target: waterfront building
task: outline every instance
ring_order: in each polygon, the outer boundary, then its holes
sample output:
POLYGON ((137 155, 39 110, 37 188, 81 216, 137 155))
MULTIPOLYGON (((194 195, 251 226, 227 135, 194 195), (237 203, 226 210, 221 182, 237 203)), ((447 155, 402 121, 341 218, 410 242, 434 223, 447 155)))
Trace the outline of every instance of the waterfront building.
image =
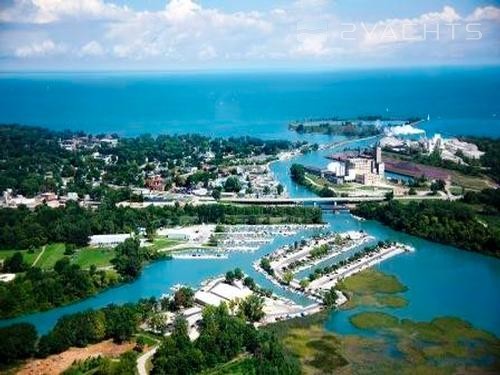
POLYGON ((357 152, 345 152, 332 155, 328 157, 334 161, 328 165, 325 178, 335 183, 356 182, 367 185, 375 185, 383 180, 385 172, 385 165, 382 160, 382 151, 380 146, 377 146, 372 154, 357 152))

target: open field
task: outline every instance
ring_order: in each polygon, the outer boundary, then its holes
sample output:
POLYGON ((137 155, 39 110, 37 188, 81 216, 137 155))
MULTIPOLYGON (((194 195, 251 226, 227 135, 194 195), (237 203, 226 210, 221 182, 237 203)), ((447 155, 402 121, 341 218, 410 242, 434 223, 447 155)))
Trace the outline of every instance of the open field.
POLYGON ((115 256, 115 250, 111 248, 84 248, 77 251, 71 258, 73 263, 77 264, 84 269, 88 269, 91 265, 95 265, 97 267, 106 267, 111 266, 111 261, 115 256))
POLYGON ((166 238, 161 237, 157 237, 159 238, 154 239, 153 243, 149 248, 155 251, 163 250, 180 244, 184 242, 185 241, 174 240, 166 238))
POLYGON ((451 179, 452 184, 460 186, 467 190, 477 190, 477 191, 489 188, 495 187, 497 185, 489 177, 483 176, 480 177, 476 176, 468 176, 456 171, 450 171, 451 179))
POLYGON ((39 267, 43 269, 52 269, 58 260, 64 257, 65 245, 60 243, 50 244, 46 246, 44 251, 36 263, 35 266, 39 267))
MULTIPOLYGON (((61 243, 54 243, 46 246, 42 253, 43 247, 32 251, 24 250, 0 250, 0 260, 3 260, 18 252, 22 253, 26 263, 31 266, 37 259, 35 266, 47 270, 53 268, 56 262, 66 256, 69 257, 72 263, 77 264, 82 268, 87 269, 93 264, 98 268, 111 267, 111 261, 116 255, 114 248, 86 247, 76 250, 73 255, 65 255, 65 245, 61 243)), ((149 249, 156 251, 163 249, 167 249, 182 243, 182 241, 173 240, 162 238, 157 238, 149 249)))

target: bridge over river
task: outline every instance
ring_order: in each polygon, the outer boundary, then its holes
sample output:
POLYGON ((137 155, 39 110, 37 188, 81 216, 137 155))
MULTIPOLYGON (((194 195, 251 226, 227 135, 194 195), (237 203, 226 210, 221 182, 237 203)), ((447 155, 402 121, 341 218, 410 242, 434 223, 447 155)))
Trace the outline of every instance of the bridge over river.
MULTIPOLYGON (((245 198, 222 198, 221 202, 237 204, 260 205, 291 205, 295 204, 332 205, 334 206, 339 205, 353 204, 365 202, 378 202, 386 200, 385 196, 365 196, 359 197, 353 196, 351 197, 303 197, 283 198, 279 197, 245 198)), ((394 197, 394 200, 447 200, 451 198, 446 195, 438 195, 432 196, 398 196, 394 197)))

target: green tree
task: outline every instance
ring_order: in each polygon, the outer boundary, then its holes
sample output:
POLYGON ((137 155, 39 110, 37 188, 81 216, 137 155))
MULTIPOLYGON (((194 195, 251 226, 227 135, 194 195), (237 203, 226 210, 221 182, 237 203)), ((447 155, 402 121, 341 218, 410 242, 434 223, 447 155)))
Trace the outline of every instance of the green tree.
POLYGON ((290 172, 292 180, 299 184, 304 184, 305 178, 305 169, 303 165, 299 164, 293 164, 290 169, 290 172))
POLYGON ((213 189, 212 193, 212 197, 216 200, 217 200, 217 201, 221 199, 221 190, 220 188, 217 188, 213 189))
POLYGON ((287 285, 289 285, 293 279, 294 277, 293 273, 290 271, 288 271, 283 274, 283 283, 287 285))
POLYGON ((308 279, 301 279, 299 283, 301 288, 304 289, 308 287, 310 283, 310 280, 308 279))
POLYGON ((174 299, 173 297, 174 304, 174 308, 175 310, 179 310, 181 308, 188 308, 193 306, 194 302, 194 292, 191 288, 187 287, 180 287, 174 294, 174 299))
POLYGON ((256 322, 261 320, 265 315, 263 310, 264 304, 264 299, 256 294, 253 294, 240 301, 239 308, 239 313, 247 320, 251 322, 256 322))
POLYGON ((241 268, 238 267, 234 269, 234 275, 235 279, 241 280, 244 276, 243 271, 242 272, 241 268))
POLYGON ((227 192, 239 192, 241 189, 241 184, 238 178, 234 176, 231 176, 227 178, 224 184, 224 190, 227 192))
POLYGON ((18 252, 17 252, 12 255, 12 256, 7 258, 4 262, 3 269, 6 272, 16 273, 23 272, 28 268, 28 266, 25 262, 22 253, 18 252))
POLYGON ((323 298, 323 302, 326 307, 330 309, 331 308, 335 307, 337 299, 337 295, 335 290, 332 286, 332 288, 324 293, 323 298))
POLYGON ((227 271, 225 277, 225 282, 229 284, 232 284, 236 278, 234 272, 232 271, 227 271))
POLYGON ((129 238, 116 247, 116 257, 111 261, 115 267, 116 271, 123 277, 130 280, 139 276, 141 272, 143 263, 145 260, 145 254, 141 249, 139 240, 135 238, 129 238))
POLYGON ((35 352, 35 348, 38 337, 35 327, 31 324, 27 323, 18 323, 7 327, 0 328, 0 364, 6 364, 14 362, 14 361, 31 357, 35 352))

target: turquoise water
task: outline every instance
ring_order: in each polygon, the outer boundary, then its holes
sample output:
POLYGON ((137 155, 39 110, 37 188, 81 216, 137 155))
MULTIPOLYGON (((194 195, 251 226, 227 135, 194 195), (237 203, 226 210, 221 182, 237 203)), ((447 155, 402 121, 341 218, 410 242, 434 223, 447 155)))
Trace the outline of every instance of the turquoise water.
MULTIPOLYGON (((495 93, 500 84, 500 69, 458 70, 441 70, 293 74, 165 75, 152 74, 116 75, 94 74, 68 75, 64 74, 16 75, 0 74, 0 122, 14 122, 42 125, 55 129, 69 128, 98 133, 114 131, 123 135, 133 135, 146 132, 195 132, 211 135, 250 135, 267 138, 305 139, 320 143, 330 143, 343 138, 323 136, 301 136, 287 131, 287 121, 297 118, 338 115, 347 116, 387 113, 396 116, 431 115, 432 120, 423 126, 430 133, 438 131, 447 134, 478 134, 500 136, 500 123, 495 114, 500 114, 500 104, 495 93)), ((429 320, 437 316, 452 315, 466 319, 476 326, 500 335, 500 260, 433 243, 391 230, 375 222, 357 221, 348 214, 328 214, 324 217, 335 231, 362 229, 380 239, 393 239, 414 245, 416 252, 395 257, 378 266, 382 270, 398 276, 409 289, 405 294, 411 303, 405 308, 389 310, 395 316, 420 320, 429 320)), ((276 287, 252 269, 251 265, 254 260, 284 244, 291 242, 305 234, 296 237, 281 238, 253 253, 234 253, 228 259, 162 261, 148 266, 137 281, 107 291, 79 303, 11 320, 0 321, 0 326, 19 321, 33 322, 41 333, 47 332, 62 315, 114 303, 122 303, 169 292, 171 286, 181 283, 195 287, 206 278, 216 276, 238 266, 255 278, 258 283, 300 303, 308 303, 306 299, 276 287)), ((292 196, 311 196, 308 191, 292 183, 288 171, 293 162, 323 166, 329 162, 324 157, 331 149, 272 164, 272 170, 292 196)), ((326 324, 326 328, 342 333, 356 332, 347 319, 354 311, 333 313, 326 324)), ((373 139, 359 143, 368 146, 373 139)))
POLYGON ((104 132, 116 132, 123 135, 133 135, 149 132, 155 134, 163 132, 195 132, 213 135, 253 135, 261 137, 288 138, 295 135, 287 133, 287 121, 309 117, 354 116, 374 114, 392 116, 431 116, 432 121, 424 126, 432 132, 438 129, 454 133, 494 134, 500 136, 500 103, 497 92, 500 85, 500 68, 436 69, 391 70, 297 73, 208 73, 204 74, 118 73, 0 74, 0 122, 8 122, 47 126, 56 129, 74 129, 97 133, 104 132))

